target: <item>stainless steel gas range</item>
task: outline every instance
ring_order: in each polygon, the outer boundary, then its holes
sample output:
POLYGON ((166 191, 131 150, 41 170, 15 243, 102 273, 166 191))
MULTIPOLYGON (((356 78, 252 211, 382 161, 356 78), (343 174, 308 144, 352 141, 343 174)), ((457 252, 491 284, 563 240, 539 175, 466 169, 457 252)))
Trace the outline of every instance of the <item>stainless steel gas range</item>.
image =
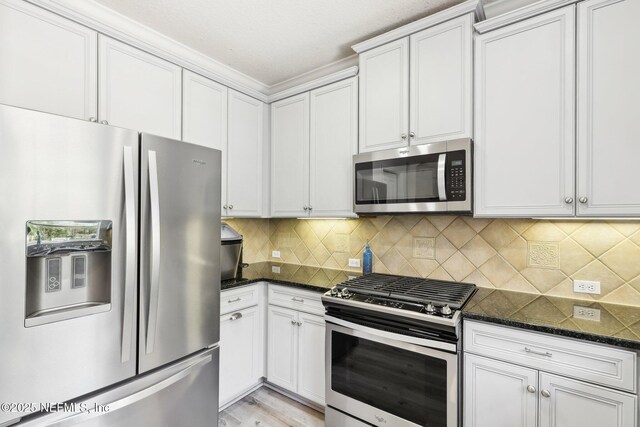
POLYGON ((343 283, 326 292, 322 298, 326 311, 326 425, 331 426, 357 427, 370 425, 402 427, 407 426, 458 427, 461 421, 459 401, 461 360, 460 353, 460 310, 476 290, 473 284, 430 280, 379 274, 370 274, 343 283))

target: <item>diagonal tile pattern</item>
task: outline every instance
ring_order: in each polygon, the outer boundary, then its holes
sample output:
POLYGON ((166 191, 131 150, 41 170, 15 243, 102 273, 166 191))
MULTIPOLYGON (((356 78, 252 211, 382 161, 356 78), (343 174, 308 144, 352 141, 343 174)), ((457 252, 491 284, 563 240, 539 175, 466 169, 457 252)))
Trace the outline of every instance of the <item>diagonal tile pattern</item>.
POLYGON ((349 270, 348 258, 361 259, 365 244, 369 242, 374 252, 374 272, 473 282, 479 286, 592 301, 596 300, 629 305, 640 306, 640 221, 558 221, 523 219, 479 219, 468 217, 412 215, 383 216, 341 220, 252 219, 228 219, 228 223, 245 236, 245 262, 277 261, 306 266, 349 270), (558 247, 558 264, 554 267, 538 268, 528 265, 530 242, 551 244, 558 247), (602 295, 575 294, 572 289, 572 279, 601 280, 602 295), (414 245, 432 242, 434 246, 433 256, 425 257, 425 248, 414 252, 414 245), (271 250, 280 250, 281 259, 271 258, 271 250))

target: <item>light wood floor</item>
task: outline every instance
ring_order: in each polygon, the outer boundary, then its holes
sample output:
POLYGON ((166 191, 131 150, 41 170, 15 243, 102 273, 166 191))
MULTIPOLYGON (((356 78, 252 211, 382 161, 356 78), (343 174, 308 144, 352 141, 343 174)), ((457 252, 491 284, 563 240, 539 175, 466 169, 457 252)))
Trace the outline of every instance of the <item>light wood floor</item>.
POLYGON ((261 427, 324 427, 324 415, 269 388, 263 386, 226 409, 219 414, 219 426, 230 427, 244 426, 261 427))

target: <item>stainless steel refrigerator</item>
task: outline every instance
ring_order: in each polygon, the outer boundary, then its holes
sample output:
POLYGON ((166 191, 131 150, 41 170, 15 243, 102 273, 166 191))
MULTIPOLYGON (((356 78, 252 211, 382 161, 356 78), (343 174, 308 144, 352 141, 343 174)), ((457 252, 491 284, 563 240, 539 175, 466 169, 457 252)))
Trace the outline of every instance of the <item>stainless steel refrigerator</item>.
POLYGON ((217 426, 218 400, 221 152, 215 150, 124 129, 0 105, 0 356, 0 427, 20 422, 26 426, 217 426))

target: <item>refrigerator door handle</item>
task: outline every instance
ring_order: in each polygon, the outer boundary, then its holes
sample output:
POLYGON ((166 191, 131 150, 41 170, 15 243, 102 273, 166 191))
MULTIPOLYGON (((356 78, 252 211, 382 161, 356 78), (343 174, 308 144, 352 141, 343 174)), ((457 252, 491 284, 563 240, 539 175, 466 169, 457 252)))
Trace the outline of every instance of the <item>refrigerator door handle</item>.
POLYGON ((134 313, 135 309, 134 300, 134 294, 136 282, 136 235, 135 224, 136 220, 135 201, 134 167, 133 162, 133 149, 129 146, 124 146, 123 151, 125 210, 126 246, 124 304, 121 363, 129 361, 131 353, 131 344, 134 313))
POLYGON ((207 354, 176 373, 166 378, 130 395, 106 404, 102 405, 109 408, 108 412, 92 411, 85 411, 76 412, 69 416, 43 425, 47 427, 63 427, 75 425, 80 422, 102 415, 108 414, 136 403, 147 397, 159 392, 186 377, 192 373, 210 363, 213 359, 211 354, 207 354))
POLYGON ((160 215, 158 179, 157 160, 155 151, 150 150, 148 153, 148 164, 150 203, 151 235, 151 253, 149 307, 147 325, 146 348, 146 354, 151 354, 154 350, 157 321, 159 292, 160 254, 160 215))

